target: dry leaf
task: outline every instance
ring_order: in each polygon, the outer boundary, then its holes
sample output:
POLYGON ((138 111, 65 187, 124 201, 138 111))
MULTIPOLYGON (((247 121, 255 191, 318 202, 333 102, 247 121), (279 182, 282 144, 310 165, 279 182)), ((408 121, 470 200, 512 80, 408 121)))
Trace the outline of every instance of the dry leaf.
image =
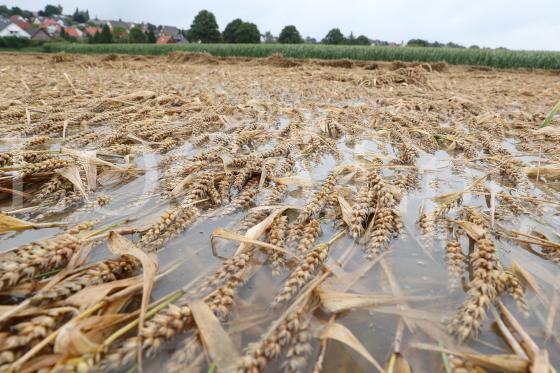
POLYGON ((278 251, 293 257, 300 258, 295 254, 278 246, 260 241, 259 240, 251 239, 233 232, 228 231, 222 228, 216 228, 211 235, 211 243, 213 255, 217 256, 213 238, 217 237, 229 240, 232 240, 259 246, 278 251))
POLYGON ((474 240, 477 241, 485 235, 485 231, 483 227, 468 221, 458 221, 457 224, 463 228, 468 235, 474 240))
POLYGON ((143 287, 142 302, 140 312, 139 330, 143 328, 146 311, 149 305, 150 298, 158 266, 157 257, 153 254, 148 254, 141 250, 130 241, 114 231, 111 231, 109 235, 108 242, 109 249, 116 255, 129 255, 135 257, 141 262, 143 270, 143 287))
POLYGON ((338 201, 342 212, 342 216, 343 220, 348 227, 352 226, 351 225, 352 219, 352 209, 350 205, 342 195, 338 194, 338 201))
POLYGON ((107 336, 113 333, 120 325, 124 321, 130 319, 133 314, 112 314, 96 316, 91 316, 85 319, 73 320, 64 325, 60 330, 55 340, 54 349, 55 353, 62 353, 68 356, 79 356, 86 353, 96 352, 101 344, 107 336))
POLYGON ((142 282, 142 276, 137 276, 135 277, 118 280, 94 286, 87 287, 63 301, 61 304, 79 307, 81 309, 86 309, 102 301, 110 294, 118 290, 132 286, 142 282))
MULTIPOLYGON (((83 163, 83 166, 85 173, 88 189, 95 192, 97 185, 97 165, 90 158, 83 163)), ((88 151, 87 153, 93 158, 97 157, 96 156, 96 151, 88 151)))
POLYGON ((94 156, 92 156, 86 151, 81 151, 73 149, 63 148, 59 151, 63 154, 67 154, 75 157, 79 159, 84 162, 91 162, 98 165, 103 165, 121 171, 126 171, 127 169, 122 167, 103 160, 94 156))
POLYGON ((275 178, 271 179, 276 183, 286 185, 303 186, 308 187, 313 185, 314 184, 313 180, 309 178, 305 178, 297 176, 293 176, 291 177, 287 177, 275 178))
POLYGON ((77 324, 82 320, 78 320, 77 322, 70 321, 61 327, 55 340, 54 347, 54 353, 62 353, 68 356, 80 356, 80 355, 94 352, 98 350, 99 346, 98 344, 91 341, 87 337, 80 329, 77 324))
POLYGON ((208 306, 203 300, 196 300, 188 303, 194 320, 198 328, 201 340, 205 348, 212 363, 215 364, 219 371, 224 372, 233 371, 240 358, 240 355, 227 332, 223 328, 219 321, 208 306))
POLYGON ((465 353, 423 343, 415 343, 410 346, 412 347, 430 351, 441 352, 462 357, 472 363, 481 367, 490 369, 501 372, 516 373, 525 373, 529 370, 530 362, 526 359, 524 359, 516 355, 496 354, 498 355, 484 355, 472 353, 465 353))
POLYGON ((72 183, 79 191, 88 202, 90 202, 86 192, 81 179, 79 171, 77 166, 72 165, 61 169, 56 170, 57 173, 64 177, 72 183))
POLYGON ((347 345, 353 349, 365 358, 369 362, 377 368, 379 372, 384 372, 384 370, 381 366, 371 355, 367 350, 348 328, 338 323, 334 322, 328 324, 322 332, 320 339, 333 339, 343 343, 347 345))
POLYGON ((531 362, 516 355, 510 355, 502 354, 492 355, 470 354, 465 354, 464 357, 469 361, 476 365, 486 368, 501 372, 522 373, 526 373, 531 362))
POLYGON ((23 230, 30 229, 34 228, 35 224, 31 222, 27 222, 23 220, 19 219, 0 213, 0 234, 10 231, 17 230, 23 230))
POLYGON ((53 367, 63 359, 65 355, 59 354, 48 354, 46 355, 42 355, 32 359, 22 366, 20 373, 29 373, 41 371, 50 371, 52 367, 53 367))
POLYGON ((182 181, 177 184, 170 193, 171 198, 176 198, 180 196, 185 190, 185 187, 191 183, 195 176, 195 174, 189 174, 189 175, 185 177, 182 181))
MULTIPOLYGON (((287 207, 283 207, 275 210, 265 219, 259 223, 247 230, 245 237, 246 238, 254 240, 258 240, 269 228, 272 223, 277 216, 282 213, 288 209, 287 207)), ((239 246, 234 255, 238 255, 243 252, 247 250, 248 246, 244 241, 239 246)))
POLYGON ((560 180, 560 166, 541 166, 539 167, 526 167, 525 170, 526 174, 531 178, 534 179, 538 176, 543 177, 548 181, 555 181, 560 180))
POLYGON ((351 309, 362 308, 369 308, 384 305, 405 303, 411 301, 422 301, 434 299, 436 297, 430 296, 409 296, 397 297, 391 294, 355 294, 330 291, 320 291, 318 294, 321 300, 321 303, 324 308, 331 313, 335 313, 351 309))
MULTIPOLYGON (((31 229, 49 228, 56 227, 64 227, 68 225, 65 223, 38 223, 28 222, 24 220, 19 219, 0 213, 0 235, 9 231, 15 231, 31 229)), ((6 252, 0 253, 0 254, 0 256, 6 253, 6 252)))
POLYGON ((523 268, 516 260, 512 260, 511 268, 514 273, 517 277, 522 278, 525 282, 535 293, 543 305, 548 305, 548 298, 545 294, 538 282, 533 276, 533 275, 523 268))

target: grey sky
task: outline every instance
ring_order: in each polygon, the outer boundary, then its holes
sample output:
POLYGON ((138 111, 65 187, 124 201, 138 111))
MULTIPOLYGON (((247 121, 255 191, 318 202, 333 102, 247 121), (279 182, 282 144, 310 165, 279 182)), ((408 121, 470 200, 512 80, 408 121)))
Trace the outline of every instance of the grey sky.
MULTIPOLYGON (((121 19, 138 22, 143 21, 159 24, 173 25, 187 29, 198 10, 207 9, 214 13, 222 30, 229 21, 238 18, 256 23, 262 33, 269 31, 277 35, 285 24, 294 24, 303 36, 309 36, 321 39, 332 27, 339 27, 346 35, 352 31, 356 35, 363 34, 371 38, 399 42, 415 38, 444 42, 453 41, 467 46, 473 44, 492 47, 502 46, 514 49, 537 49, 560 50, 560 22, 557 17, 560 12, 560 1, 556 0, 460 0, 292 0, 274 1, 240 0, 236 1, 226 0, 161 0, 157 1, 135 0, 97 0, 93 1, 63 0, 53 0, 48 3, 62 4, 66 13, 72 13, 76 7, 89 10, 90 16, 105 19, 121 19)), ((17 6, 32 10, 43 8, 46 3, 35 0, 5 1, 0 0, 0 4, 5 3, 9 6, 17 6)))

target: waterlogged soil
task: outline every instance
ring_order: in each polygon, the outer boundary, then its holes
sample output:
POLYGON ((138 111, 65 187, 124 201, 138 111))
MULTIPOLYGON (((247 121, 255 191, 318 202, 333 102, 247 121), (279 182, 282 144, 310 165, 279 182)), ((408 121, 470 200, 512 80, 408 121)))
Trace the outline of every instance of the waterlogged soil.
MULTIPOLYGON (((231 349, 206 343, 213 329, 191 322, 178 326, 159 315, 147 315, 145 324, 163 333, 143 332, 144 370, 188 371, 375 371, 377 363, 388 371, 437 372, 441 371, 519 371, 560 365, 560 325, 557 314, 560 272, 560 121, 554 117, 547 127, 540 126, 560 96, 560 81, 555 73, 540 71, 504 71, 437 64, 406 64, 296 63, 278 56, 261 60, 215 59, 203 54, 175 54, 169 57, 151 57, 3 54, 0 59, 1 196, 3 214, 33 223, 63 223, 58 227, 10 231, 0 235, 0 274, 3 305, 15 307, 48 287, 69 283, 87 267, 119 257, 107 241, 107 232, 114 230, 157 260, 160 276, 154 283, 149 302, 161 300, 178 289, 187 289, 173 304, 183 307, 202 298, 214 313, 231 349), (50 266, 39 265, 31 277, 8 281, 10 250, 56 237, 87 221, 90 225, 69 233, 93 244, 84 262, 74 266, 69 259, 50 266), (495 355, 513 355, 519 364, 515 370, 495 355), (342 308, 334 310, 324 294, 330 294, 342 308), (324 256, 314 255, 324 242, 329 248, 324 256), (349 333, 334 337, 335 324, 349 333), (287 222, 283 229, 278 218, 265 222, 274 213, 287 222), (240 244, 242 237, 265 242, 240 244), (261 217, 248 225, 243 223, 260 212, 261 217), (44 162, 65 160, 58 168, 44 162), (388 220, 379 221, 384 210, 390 211, 388 220), (225 365, 220 355, 236 358, 225 365), (230 264, 243 253, 243 264, 230 264), (309 227, 318 221, 319 231, 309 227)), ((81 369, 120 370, 137 366, 136 358, 113 360, 138 333, 136 324, 102 349, 77 349, 78 341, 60 341, 61 327, 76 328, 72 319, 89 308, 68 300, 85 290, 80 289, 1 321, 0 341, 30 332, 20 326, 25 322, 37 331, 37 316, 62 307, 74 307, 76 313, 29 335, 26 343, 2 349, 0 368, 65 371, 81 369), (30 349, 51 334, 53 340, 26 356, 30 349)), ((141 308, 141 285, 126 303, 85 316, 131 314, 141 308)), ((135 315, 104 327, 102 334, 85 333, 95 347, 139 316, 135 315)), ((141 276, 142 266, 120 277, 141 276)), ((117 280, 109 275, 100 282, 117 280)))

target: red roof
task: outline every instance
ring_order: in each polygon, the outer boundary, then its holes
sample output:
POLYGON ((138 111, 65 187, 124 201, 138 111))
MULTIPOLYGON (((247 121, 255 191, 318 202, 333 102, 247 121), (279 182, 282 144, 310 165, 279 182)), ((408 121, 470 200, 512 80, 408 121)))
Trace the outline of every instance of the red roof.
POLYGON ((31 24, 26 21, 19 15, 14 15, 10 17, 10 20, 24 30, 30 29, 31 28, 31 24))
POLYGON ((90 36, 94 36, 96 33, 101 32, 101 30, 100 28, 92 27, 87 27, 84 31, 86 34, 90 36))
POLYGON ((59 25, 57 21, 56 20, 51 18, 48 18, 43 21, 42 26, 59 25))
POLYGON ((173 37, 171 36, 163 35, 157 38, 156 44, 169 44, 174 43, 173 37))
POLYGON ((74 27, 67 27, 66 26, 65 31, 70 37, 76 38, 80 38, 82 36, 82 32, 76 28, 74 27))

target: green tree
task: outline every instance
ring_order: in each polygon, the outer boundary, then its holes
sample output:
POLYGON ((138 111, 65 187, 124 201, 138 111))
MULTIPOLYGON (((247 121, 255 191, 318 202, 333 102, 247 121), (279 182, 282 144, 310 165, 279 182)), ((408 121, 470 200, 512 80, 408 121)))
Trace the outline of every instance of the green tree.
POLYGON ((236 33, 239 27, 243 24, 242 20, 238 18, 239 19, 234 19, 234 20, 227 24, 222 34, 223 40, 226 43, 235 43, 236 41, 236 33))
POLYGON ((358 45, 370 45, 370 40, 364 35, 359 35, 355 40, 355 44, 358 45))
POLYGON ((33 15, 33 13, 29 11, 25 10, 23 10, 20 8, 16 6, 17 7, 12 7, 10 11, 8 16, 15 15, 19 15, 25 18, 31 18, 33 15))
POLYGON ((97 42, 106 44, 114 42, 113 41, 113 35, 108 25, 109 24, 104 24, 101 33, 96 33, 96 36, 100 35, 99 36, 97 42))
POLYGON ((296 27, 292 25, 288 25, 283 28, 278 38, 278 42, 280 43, 287 44, 296 44, 303 43, 303 40, 299 32, 296 27))
POLYGON ((356 43, 356 39, 352 31, 349 36, 345 41, 344 44, 355 45, 356 43))
POLYGON ((11 15, 11 13, 8 7, 4 5, 0 5, 0 16, 7 18, 11 15))
POLYGON ((138 27, 134 27, 132 28, 131 28, 128 35, 128 39, 129 43, 146 43, 147 41, 147 35, 138 27))
POLYGON ((124 27, 118 26, 112 28, 112 42, 119 43, 124 43, 128 42, 128 36, 127 31, 124 27))
POLYGON ((80 11, 79 10, 77 7, 76 9, 72 16, 72 20, 78 23, 85 23, 87 20, 85 18, 84 12, 80 11))
POLYGON ((256 24, 247 22, 243 22, 236 31, 235 36, 236 43, 240 43, 253 44, 260 43, 260 32, 256 24))
POLYGON ((58 5, 59 6, 50 5, 46 5, 44 10, 43 15, 47 17, 50 17, 54 15, 61 15, 63 10, 62 6, 58 5))
POLYGON ((462 45, 452 42, 448 42, 446 45, 446 47, 451 48, 459 48, 463 49, 466 48, 462 45))
POLYGON ((146 34, 147 38, 146 42, 149 43, 156 43, 157 39, 155 32, 156 28, 155 25, 149 24, 148 25, 148 30, 146 34))
POLYGON ((412 39, 408 41, 406 45, 408 47, 429 47, 430 45, 431 44, 427 41, 422 39, 412 39))
POLYGON ((244 22, 240 19, 235 19, 226 26, 223 33, 223 40, 227 43, 260 43, 260 33, 256 25, 253 23, 244 22))
POLYGON ((221 34, 218 27, 214 14, 206 10, 201 10, 195 17, 192 23, 190 28, 187 32, 187 37, 188 41, 193 42, 212 43, 216 43, 221 41, 221 34))
POLYGON ((346 39, 338 27, 330 30, 322 41, 323 44, 344 44, 346 39))

